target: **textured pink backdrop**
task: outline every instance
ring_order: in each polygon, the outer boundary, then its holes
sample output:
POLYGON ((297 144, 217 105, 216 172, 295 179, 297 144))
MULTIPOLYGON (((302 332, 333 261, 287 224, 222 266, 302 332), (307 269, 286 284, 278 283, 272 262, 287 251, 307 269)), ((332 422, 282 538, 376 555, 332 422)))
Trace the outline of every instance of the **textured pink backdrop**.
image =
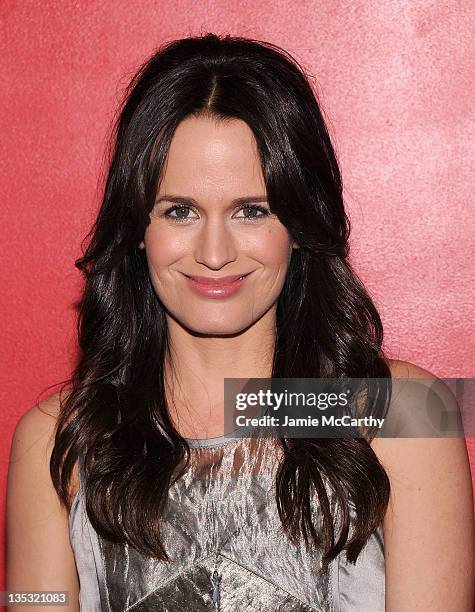
MULTIPOLYGON (((1 356, 1 448, 0 491, 5 491, 9 448, 15 422, 48 387, 68 377, 74 356, 74 300, 79 296, 80 275, 73 264, 98 204, 98 186, 108 127, 123 88, 138 65, 163 41, 208 31, 266 39, 287 49, 317 78, 318 89, 342 167, 347 205, 352 224, 353 260, 380 309, 386 329, 386 347, 391 357, 409 360, 442 377, 475 377, 474 288, 475 221, 472 212, 475 136, 473 93, 475 8, 472 1, 436 2, 432 1, 396 2, 392 0, 299 2, 269 0, 216 2, 127 0, 89 1, 2 1, 0 5, 1 101, 0 126, 3 146, 0 155, 2 235, 1 356)), ((475 472, 475 444, 468 440, 473 475, 475 472)), ((3 526, 5 499, 3 493, 0 520, 3 526)))

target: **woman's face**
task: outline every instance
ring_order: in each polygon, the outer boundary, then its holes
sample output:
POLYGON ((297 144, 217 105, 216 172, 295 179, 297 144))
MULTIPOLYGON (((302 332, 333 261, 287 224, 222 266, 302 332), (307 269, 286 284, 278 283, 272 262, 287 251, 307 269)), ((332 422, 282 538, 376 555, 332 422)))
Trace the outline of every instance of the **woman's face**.
POLYGON ((238 119, 225 122, 193 117, 185 119, 177 128, 173 137, 154 206, 140 248, 145 248, 151 280, 157 294, 170 316, 187 328, 198 333, 218 335, 241 332, 266 315, 271 317, 275 315, 276 302, 283 286, 288 265, 294 244, 286 228, 270 210, 266 198, 266 189, 253 133, 246 123, 238 119), (236 275, 245 279, 221 283, 222 278, 236 275))

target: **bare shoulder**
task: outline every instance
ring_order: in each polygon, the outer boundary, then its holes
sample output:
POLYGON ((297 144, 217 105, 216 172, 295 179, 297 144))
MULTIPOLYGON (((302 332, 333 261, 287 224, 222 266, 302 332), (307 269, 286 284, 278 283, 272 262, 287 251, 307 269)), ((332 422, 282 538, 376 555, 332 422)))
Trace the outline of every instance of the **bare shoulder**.
POLYGON ((24 413, 19 419, 16 426, 15 431, 16 446, 24 444, 26 438, 35 437, 38 439, 46 435, 51 436, 53 435, 60 409, 60 392, 50 396, 36 404, 24 413))
POLYGON ((69 513, 61 502, 51 479, 50 468, 51 453, 54 446, 57 421, 60 411, 60 394, 55 394, 41 401, 28 410, 17 422, 11 444, 8 468, 6 514, 7 558, 6 584, 8 590, 66 590, 70 592, 72 610, 77 610, 78 580, 74 556, 69 535, 69 513))
MULTIPOLYGON (((464 437, 454 438, 449 438, 422 436, 416 436, 412 437, 376 437, 370 443, 373 450, 389 470, 403 464, 408 448, 415 448, 414 452, 424 453, 433 447, 441 445, 447 447, 459 447, 458 453, 463 455, 466 451, 466 446, 464 437)), ((445 409, 459 412, 457 401, 449 387, 433 373, 428 370, 408 361, 396 360, 388 360, 392 378, 396 380, 420 380, 425 382, 419 388, 424 389, 431 388, 435 390, 442 401, 445 409)), ((410 413, 410 407, 409 402, 401 402, 404 406, 403 414, 405 418, 410 413)), ((409 399, 409 392, 405 398, 409 399)))
MULTIPOLYGON (((393 423, 395 419, 399 419, 403 422, 411 420, 414 424, 413 431, 417 432, 417 425, 421 425, 419 431, 426 432, 421 435, 409 433, 407 437, 402 433, 400 438, 382 437, 376 437, 370 442, 371 446, 380 459, 384 457, 388 461, 392 458, 397 459, 397 452, 406 452, 402 449, 407 444, 415 445, 415 441, 407 442, 408 437, 419 438, 419 448, 423 448, 424 444, 430 445, 433 438, 429 437, 431 419, 435 418, 436 410, 442 410, 442 404, 438 405, 426 403, 423 408, 419 405, 423 399, 423 393, 430 389, 443 404, 443 410, 455 412, 460 416, 457 400, 448 386, 432 372, 411 362, 399 360, 388 360, 391 376, 400 386, 393 385, 393 389, 397 389, 398 402, 390 404, 388 414, 393 423), (410 385, 406 385, 403 381, 411 381, 410 385), (411 384, 419 379, 420 383, 411 384), (398 411, 391 414, 392 409, 398 411), (427 442, 422 441, 425 437, 427 442)), ((464 438, 459 438, 458 444, 465 444, 464 438)), ((412 431, 410 426, 407 431, 412 431)))
POLYGON ((407 361, 399 360, 388 360, 392 377, 395 378, 400 378, 415 379, 417 378, 434 379, 438 378, 433 373, 417 365, 407 361))
MULTIPOLYGON (((465 437, 443 437, 415 436, 411 437, 378 437, 372 441, 371 446, 388 476, 391 488, 388 508, 383 522, 386 568, 386 609, 392 611, 420 609, 471 611, 473 595, 475 527, 474 523, 472 480, 465 437)), ((447 405, 457 405, 455 397, 445 383, 429 371, 409 362, 393 361, 389 365, 394 379, 429 379, 444 394, 447 405)))
MULTIPOLYGON (((57 392, 34 405, 21 416, 16 425, 13 436, 10 453, 10 467, 20 462, 28 468, 28 463, 32 474, 36 473, 39 469, 47 470, 49 475, 49 462, 54 443, 57 421, 60 413, 61 401, 65 399, 66 393, 57 392)), ((77 490, 79 485, 78 468, 76 465, 72 472, 71 485, 72 496, 77 490)))
POLYGON ((51 450, 54 443, 54 439, 55 429, 60 408, 60 401, 59 392, 43 400, 29 409, 17 422, 13 436, 10 457, 10 463, 14 463, 25 459, 26 454, 36 453, 41 448, 42 455, 51 450))

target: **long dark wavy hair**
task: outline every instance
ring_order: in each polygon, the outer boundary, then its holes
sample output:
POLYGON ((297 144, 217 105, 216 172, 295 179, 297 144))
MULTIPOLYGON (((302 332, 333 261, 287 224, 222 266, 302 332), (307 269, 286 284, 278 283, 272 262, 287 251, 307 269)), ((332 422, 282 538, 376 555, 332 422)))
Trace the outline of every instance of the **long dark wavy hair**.
MULTIPOLYGON (((388 363, 382 352, 383 332, 381 319, 367 291, 348 261, 350 223, 344 209, 340 168, 309 75, 289 53, 270 43, 247 38, 209 34, 176 40, 162 46, 142 65, 129 84, 112 133, 109 164, 102 202, 82 257, 74 263, 86 278, 77 323, 79 354, 73 374, 63 387, 68 393, 61 399, 50 468, 52 480, 62 503, 71 510, 70 481, 75 464, 81 456, 86 477, 86 508, 92 525, 100 535, 112 542, 127 543, 143 553, 165 561, 169 559, 160 537, 159 524, 170 485, 184 472, 176 467, 188 465, 190 447, 172 423, 167 406, 164 381, 164 360, 168 349, 166 312, 152 285, 144 251, 138 247, 147 226, 167 152, 177 125, 188 116, 241 119, 249 125, 256 139, 270 207, 301 247, 293 250, 285 282, 277 303, 275 347, 272 368, 272 378, 362 377, 392 379, 388 363)), ((290 540, 312 542, 323 550, 322 570, 344 549, 350 562, 355 562, 368 537, 381 525, 389 501, 390 483, 367 438, 292 439, 278 438, 283 451, 276 476, 276 499, 281 522, 290 540), (337 535, 323 478, 327 479, 335 492, 342 523, 337 535), (321 530, 312 523, 311 492, 317 492, 322 517, 321 530), (354 531, 350 536, 349 500, 355 505, 354 531)))

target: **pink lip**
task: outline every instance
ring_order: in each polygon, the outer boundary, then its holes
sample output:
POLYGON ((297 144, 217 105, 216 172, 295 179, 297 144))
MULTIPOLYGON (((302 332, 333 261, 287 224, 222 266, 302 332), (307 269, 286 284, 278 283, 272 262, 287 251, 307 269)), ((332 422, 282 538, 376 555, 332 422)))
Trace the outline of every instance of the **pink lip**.
POLYGON ((243 275, 235 275, 222 277, 186 276, 189 286, 196 292, 201 295, 212 298, 217 298, 226 297, 232 295, 238 291, 250 273, 243 275))

